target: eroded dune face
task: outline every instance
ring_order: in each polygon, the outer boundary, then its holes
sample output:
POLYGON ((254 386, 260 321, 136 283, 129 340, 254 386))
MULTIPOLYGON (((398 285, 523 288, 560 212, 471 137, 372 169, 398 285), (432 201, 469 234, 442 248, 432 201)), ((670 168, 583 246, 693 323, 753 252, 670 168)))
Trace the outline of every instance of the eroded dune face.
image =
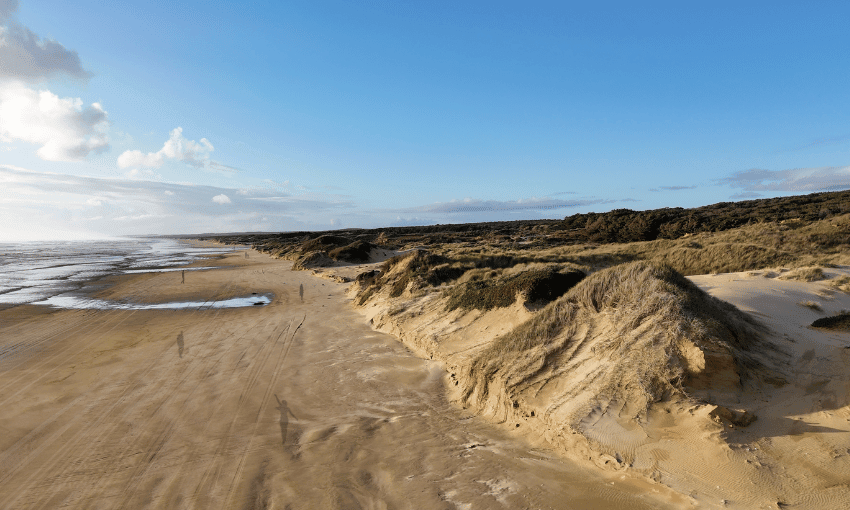
MULTIPOLYGON (((843 508, 850 503, 850 489, 838 489, 832 472, 850 472, 845 443, 850 444, 850 434, 835 425, 850 418, 846 398, 834 399, 835 387, 850 387, 850 365, 820 363, 819 375, 802 375, 793 366, 799 362, 809 366, 821 351, 826 358, 848 358, 840 348, 814 345, 825 339, 800 337, 798 331, 812 322, 810 317, 782 326, 795 309, 809 310, 796 304, 801 298, 794 294, 778 297, 782 286, 817 284, 747 277, 748 301, 739 301, 740 293, 723 294, 724 284, 700 284, 725 299, 733 298, 754 316, 716 298, 668 267, 641 262, 621 265, 592 274, 559 299, 538 310, 523 305, 522 295, 513 306, 491 310, 446 311, 450 291, 408 290, 392 300, 388 291, 358 284, 374 293, 363 301, 364 310, 377 328, 395 335, 423 356, 445 361, 451 374, 454 399, 460 404, 495 421, 547 440, 568 457, 591 460, 603 468, 637 473, 691 495, 706 505, 746 508, 797 503, 803 508, 843 508), (806 449, 806 463, 794 461, 795 447, 780 437, 809 437, 830 447, 806 449), (821 386, 830 388, 830 398, 816 399, 821 386), (824 426, 799 428, 813 418, 823 422, 824 426)), ((390 269, 385 287, 392 288, 392 278, 403 270, 390 269)))
POLYGON ((742 376, 751 376, 764 365, 763 356, 755 356, 754 350, 776 349, 764 342, 762 327, 730 305, 711 297, 676 272, 666 267, 637 262, 598 272, 580 283, 566 295, 539 312, 534 318, 498 339, 478 354, 461 384, 465 386, 464 402, 483 407, 487 413, 499 414, 513 408, 518 413, 541 415, 550 422, 549 427, 574 427, 595 408, 605 409, 610 403, 628 404, 629 411, 620 411, 620 418, 645 418, 648 407, 657 402, 682 398, 706 388, 731 391, 740 388, 742 376))

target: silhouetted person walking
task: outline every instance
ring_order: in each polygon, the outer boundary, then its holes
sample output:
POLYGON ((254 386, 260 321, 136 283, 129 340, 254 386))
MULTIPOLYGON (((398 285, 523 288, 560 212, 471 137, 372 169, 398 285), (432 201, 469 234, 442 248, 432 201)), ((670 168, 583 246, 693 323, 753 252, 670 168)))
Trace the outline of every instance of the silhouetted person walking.
POLYGON ((303 284, 300 284, 299 291, 300 298, 303 303, 304 289, 303 284))
POLYGON ((184 284, 185 282, 185 270, 183 270, 182 273, 182 277, 181 284, 184 284))
POLYGON ((184 351, 184 336, 182 331, 181 331, 177 338, 177 343, 179 356, 181 359, 184 351))
POLYGON ((279 420, 279 424, 281 432, 282 442, 283 445, 286 445, 286 439, 288 424, 288 418, 290 415, 297 420, 297 417, 292 413, 287 404, 286 400, 280 400, 275 393, 275 397, 278 403, 278 409, 280 413, 279 420))

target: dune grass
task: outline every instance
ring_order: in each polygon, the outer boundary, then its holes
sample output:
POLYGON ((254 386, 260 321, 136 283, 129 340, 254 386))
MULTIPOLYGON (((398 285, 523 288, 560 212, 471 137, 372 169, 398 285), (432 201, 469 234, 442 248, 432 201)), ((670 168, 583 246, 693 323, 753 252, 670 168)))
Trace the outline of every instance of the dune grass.
POLYGON ((850 276, 840 276, 829 281, 830 285, 843 292, 850 294, 850 276))
POLYGON ((822 280, 826 278, 822 268, 818 267, 800 267, 779 276, 779 279, 786 280, 792 280, 810 282, 822 280))
POLYGON ((583 373, 583 377, 575 378, 559 399, 577 398, 592 387, 593 398, 644 403, 642 409, 672 394, 687 395, 687 388, 712 383, 712 377, 720 377, 721 373, 745 379, 763 365, 756 351, 769 348, 764 339, 763 327, 731 305, 708 295, 671 267, 640 261, 600 271, 589 276, 560 298, 539 311, 534 317, 496 340, 477 355, 467 376, 471 383, 465 388, 464 399, 475 399, 479 404, 490 397, 491 385, 501 383, 508 398, 514 398, 524 391, 542 385, 554 377, 566 373, 583 373), (696 363, 693 345, 704 354, 705 373, 694 374, 696 363))
POLYGON ((813 301, 810 300, 806 301, 802 301, 798 303, 799 305, 810 309, 818 312, 822 312, 823 310, 822 305, 821 307, 820 303, 813 301))

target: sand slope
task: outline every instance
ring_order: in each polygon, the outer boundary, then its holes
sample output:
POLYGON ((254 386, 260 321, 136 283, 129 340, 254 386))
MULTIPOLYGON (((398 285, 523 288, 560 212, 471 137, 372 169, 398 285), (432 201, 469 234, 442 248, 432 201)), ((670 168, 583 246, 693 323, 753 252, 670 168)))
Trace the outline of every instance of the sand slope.
MULTIPOLYGON (((423 357, 445 361, 454 384, 453 400, 511 429, 526 430, 529 440, 544 438, 569 458, 589 460, 605 469, 639 474, 687 495, 693 504, 709 507, 756 508, 850 508, 850 409, 848 405, 850 374, 850 339, 846 333, 826 333, 806 326, 825 313, 850 308, 850 295, 833 291, 827 282, 784 281, 755 272, 690 278, 697 286, 751 314, 725 333, 711 326, 711 317, 741 315, 736 310, 708 309, 708 301, 698 303, 689 315, 695 322, 662 324, 665 316, 648 314, 636 322, 623 313, 623 302, 604 307, 583 305, 572 311, 564 331, 552 333, 540 348, 521 350, 505 358, 495 346, 503 334, 534 329, 523 323, 541 313, 567 313, 551 307, 535 313, 518 302, 512 307, 485 312, 447 312, 439 292, 406 293, 395 300, 383 294, 369 300, 362 311, 377 329, 395 335, 423 357), (821 303, 824 313, 797 304, 813 299, 821 303)), ((661 291, 640 287, 648 292, 639 302, 661 291)), ((646 303, 635 302, 624 306, 638 309, 646 303)))

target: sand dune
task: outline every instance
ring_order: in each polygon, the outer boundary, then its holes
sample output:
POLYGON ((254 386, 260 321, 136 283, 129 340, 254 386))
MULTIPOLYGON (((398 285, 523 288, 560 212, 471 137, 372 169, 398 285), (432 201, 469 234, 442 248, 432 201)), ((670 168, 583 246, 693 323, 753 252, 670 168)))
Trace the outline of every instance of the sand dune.
POLYGON ((177 272, 110 277, 94 297, 148 303, 224 299, 258 292, 276 296, 268 306, 236 309, 155 310, 52 310, 28 305, 0 311, 0 431, 0 500, 5 508, 343 508, 655 508, 687 506, 687 498, 628 473, 604 472, 560 458, 546 445, 532 449, 517 431, 504 431, 450 403, 445 388, 452 383, 442 364, 412 356, 395 338, 373 330, 345 297, 346 285, 290 270, 291 263, 252 252, 247 259, 239 252, 221 261, 222 269, 187 273, 185 285, 177 272))
MULTIPOLYGON (((555 303, 535 313, 519 301, 511 307, 488 311, 446 311, 446 299, 441 292, 415 291, 391 298, 386 290, 369 297, 362 311, 378 330, 394 334, 422 357, 444 361, 451 376, 453 401, 511 429, 524 430, 529 441, 544 439, 568 459, 591 461, 606 470, 638 474, 686 495, 692 504, 709 507, 756 508, 850 508, 850 407, 850 338, 846 333, 825 331, 807 327, 817 317, 850 308, 850 296, 833 288, 827 280, 810 282, 776 278, 783 272, 762 271, 684 278, 638 263, 595 273, 555 303), (817 307, 799 304, 816 300, 817 307)), ((846 275, 847 269, 833 269, 827 277, 846 275)), ((401 263, 391 271, 405 271, 401 263)))

